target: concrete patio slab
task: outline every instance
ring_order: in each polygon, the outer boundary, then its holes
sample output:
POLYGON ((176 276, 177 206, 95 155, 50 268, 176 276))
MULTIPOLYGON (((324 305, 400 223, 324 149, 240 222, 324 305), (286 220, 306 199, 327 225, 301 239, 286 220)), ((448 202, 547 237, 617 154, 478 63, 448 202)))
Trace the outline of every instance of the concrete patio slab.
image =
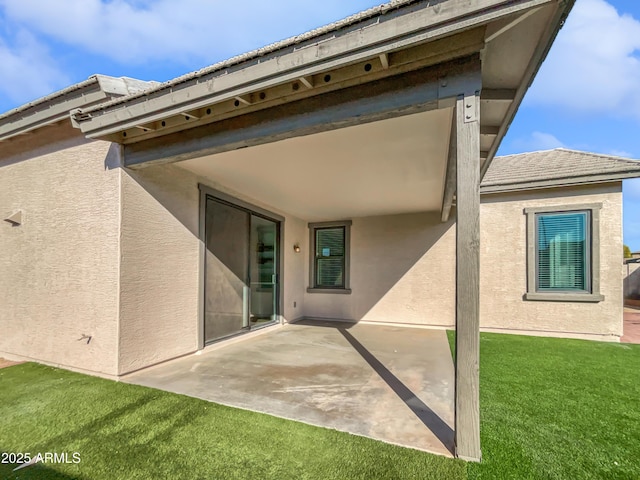
POLYGON ((243 408, 369 437, 391 443, 449 456, 453 449, 454 367, 445 331, 425 329, 332 322, 305 321, 275 328, 271 332, 198 355, 193 355, 128 375, 123 381, 188 395, 231 406, 243 408))

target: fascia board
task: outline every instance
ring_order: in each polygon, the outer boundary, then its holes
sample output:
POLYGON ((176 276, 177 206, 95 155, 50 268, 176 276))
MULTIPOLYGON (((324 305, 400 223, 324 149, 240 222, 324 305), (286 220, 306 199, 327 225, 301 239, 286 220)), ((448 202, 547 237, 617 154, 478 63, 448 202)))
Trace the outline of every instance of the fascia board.
POLYGON ((398 50, 446 36, 528 9, 550 3, 554 0, 528 0, 512 1, 478 0, 470 10, 468 0, 450 0, 381 21, 369 22, 364 27, 315 43, 263 61, 252 60, 249 65, 231 72, 220 71, 205 79, 194 79, 195 84, 168 91, 150 91, 127 102, 74 111, 73 117, 85 135, 92 138, 110 135, 143 123, 154 122, 173 115, 177 115, 186 109, 196 109, 272 86, 374 57, 392 50, 398 50))

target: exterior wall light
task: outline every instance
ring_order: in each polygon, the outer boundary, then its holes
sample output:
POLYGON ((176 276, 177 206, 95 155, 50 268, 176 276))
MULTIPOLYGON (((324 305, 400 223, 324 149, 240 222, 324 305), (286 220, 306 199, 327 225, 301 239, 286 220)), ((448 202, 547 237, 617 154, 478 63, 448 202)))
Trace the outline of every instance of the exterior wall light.
POLYGON ((295 253, 300 253, 300 247, 298 243, 296 243, 295 245, 294 243, 293 249, 295 253))

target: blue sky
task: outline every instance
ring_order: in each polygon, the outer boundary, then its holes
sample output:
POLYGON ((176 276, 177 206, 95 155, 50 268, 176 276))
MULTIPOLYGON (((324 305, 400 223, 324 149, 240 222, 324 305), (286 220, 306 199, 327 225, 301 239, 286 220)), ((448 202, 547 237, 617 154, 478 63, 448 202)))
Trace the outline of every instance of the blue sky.
MULTIPOLYGON (((294 9, 291 1, 212 0, 0 0, 0 113, 46 94, 82 80, 95 73, 162 81, 336 20, 380 3, 373 0, 296 0, 294 9)), ((500 155, 565 146, 565 147, 640 159, 640 3, 636 0, 577 0, 576 5, 526 98, 501 147, 500 155)), ((624 181, 624 240, 635 251, 640 251, 640 179, 624 181)))

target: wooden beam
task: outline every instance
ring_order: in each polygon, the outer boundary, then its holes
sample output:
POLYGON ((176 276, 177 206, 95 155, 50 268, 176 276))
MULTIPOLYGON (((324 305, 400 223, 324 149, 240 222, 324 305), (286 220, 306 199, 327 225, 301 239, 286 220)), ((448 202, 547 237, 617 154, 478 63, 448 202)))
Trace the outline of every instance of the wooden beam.
POLYGON ((479 61, 476 55, 466 60, 459 60, 368 83, 366 88, 355 86, 240 116, 151 139, 124 145, 125 164, 129 167, 138 167, 159 163, 170 163, 315 133, 436 109, 442 93, 439 80, 445 74, 450 81, 466 91, 465 83, 474 79, 470 73, 479 69, 479 61))
POLYGON ((457 217, 456 238, 456 347, 455 370, 455 435, 456 457, 470 461, 480 461, 479 369, 479 247, 480 227, 479 223, 480 203, 480 167, 479 160, 480 144, 479 99, 475 94, 459 96, 455 106, 456 124, 456 212, 457 217))
POLYGON ((201 117, 192 113, 186 112, 181 112, 180 114, 188 119, 199 120, 201 117))
POLYGON ((139 129, 146 132, 148 131, 152 131, 156 130, 156 129, 147 125, 136 125, 135 128, 139 129))
POLYGON ((237 101, 245 105, 251 105, 252 103, 250 100, 248 95, 240 96, 239 95, 234 97, 237 101))
POLYGON ((483 89, 481 93, 481 101, 500 101, 511 102, 515 99, 516 93, 516 89, 483 89))
MULTIPOLYGON (((368 59, 361 63, 348 65, 339 69, 324 72, 320 75, 305 77, 306 82, 314 88, 305 88, 298 77, 291 83, 276 85, 270 88, 248 94, 249 99, 259 98, 261 93, 266 93, 266 98, 239 109, 232 103, 225 101, 209 104, 198 109, 192 108, 185 111, 206 112, 209 108, 216 113, 201 115, 201 120, 197 122, 197 126, 207 123, 211 123, 237 115, 241 115, 265 108, 270 108, 280 104, 296 101, 309 96, 322 94, 356 85, 363 85, 370 81, 376 81, 391 75, 399 75, 404 73, 475 54, 480 51, 483 45, 479 40, 484 38, 484 28, 476 28, 446 39, 437 40, 428 44, 410 48, 402 52, 394 52, 393 61, 387 71, 368 59), (366 63, 373 67, 369 71, 366 67, 366 63), (324 81, 329 76, 330 81, 324 81)), ((193 128, 195 122, 184 121, 184 117, 169 117, 163 116, 168 128, 163 128, 162 134, 166 134, 187 128, 193 128)), ((128 132, 128 136, 113 139, 119 143, 135 143, 158 135, 148 132, 128 132)), ((454 94, 452 103, 456 102, 454 94)))
POLYGON ((481 125, 480 129, 480 133, 481 135, 490 136, 497 136, 499 132, 500 128, 499 126, 490 126, 486 125, 484 126, 481 125))
POLYGON ((441 213, 441 221, 445 224, 449 219, 454 197, 456 185, 457 139, 456 140, 457 126, 456 113, 454 108, 451 129, 446 174, 441 213))
POLYGON ((385 69, 385 70, 389 68, 389 62, 388 55, 387 53, 383 53, 379 55, 379 58, 383 69, 385 69))
POLYGON ((81 111, 76 115, 82 130, 91 139, 119 132, 132 127, 131 122, 145 123, 165 118, 185 109, 194 109, 206 107, 228 96, 267 89, 277 84, 289 83, 303 76, 315 75, 372 58, 389 51, 398 52, 406 48, 431 42, 448 37, 457 32, 483 26, 493 21, 527 9, 536 5, 547 4, 552 0, 522 0, 515 2, 502 2, 496 6, 496 0, 447 0, 446 6, 425 2, 385 12, 379 25, 366 29, 356 25, 347 29, 331 41, 286 53, 276 51, 268 54, 259 62, 253 62, 226 75, 212 71, 200 77, 185 81, 185 87, 169 92, 165 89, 151 92, 143 98, 130 99, 127 103, 127 107, 91 112, 96 116, 82 120, 81 111))
POLYGON ((311 76, 302 76, 304 77, 300 77, 299 80, 306 88, 311 89, 314 87, 313 77, 311 76))

